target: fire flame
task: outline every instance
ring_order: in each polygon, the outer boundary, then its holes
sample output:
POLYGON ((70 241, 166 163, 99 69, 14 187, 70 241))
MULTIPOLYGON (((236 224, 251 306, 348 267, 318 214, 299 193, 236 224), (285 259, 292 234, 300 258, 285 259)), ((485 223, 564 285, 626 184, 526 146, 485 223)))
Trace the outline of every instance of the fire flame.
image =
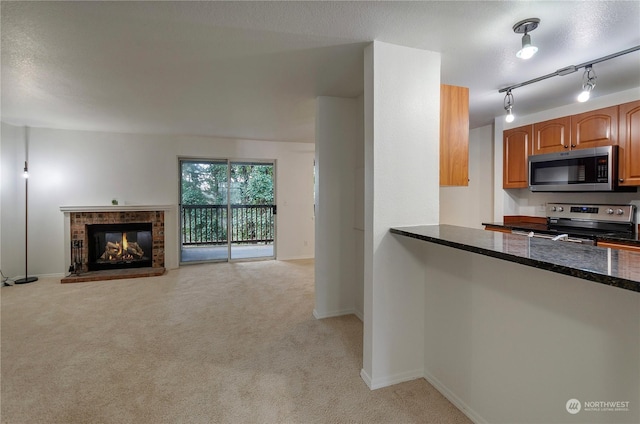
POLYGON ((134 260, 143 258, 144 252, 137 242, 128 242, 127 237, 127 233, 123 232, 120 240, 112 242, 110 241, 106 243, 105 251, 100 259, 111 261, 134 260))

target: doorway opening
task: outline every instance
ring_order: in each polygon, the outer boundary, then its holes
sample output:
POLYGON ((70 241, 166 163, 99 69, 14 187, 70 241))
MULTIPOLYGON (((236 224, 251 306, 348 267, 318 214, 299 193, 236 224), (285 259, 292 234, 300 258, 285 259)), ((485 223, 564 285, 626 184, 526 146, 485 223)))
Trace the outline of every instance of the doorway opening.
POLYGON ((276 240, 275 168, 275 161, 233 161, 226 159, 220 160, 180 159, 180 211, 181 263, 275 258, 276 240))

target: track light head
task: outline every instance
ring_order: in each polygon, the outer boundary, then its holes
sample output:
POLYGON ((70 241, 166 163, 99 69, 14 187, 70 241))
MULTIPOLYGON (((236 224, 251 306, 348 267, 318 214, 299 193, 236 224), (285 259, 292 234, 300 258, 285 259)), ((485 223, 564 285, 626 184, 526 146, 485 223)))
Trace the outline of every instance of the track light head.
POLYGON ((531 39, 530 35, 526 34, 522 38, 522 48, 516 54, 517 57, 524 60, 529 59, 534 56, 537 51, 538 51, 538 47, 531 44, 531 39))
POLYGON ((29 177, 28 166, 26 160, 25 162, 24 169, 22 174, 23 178, 28 179, 29 177))
POLYGON ((514 121, 515 117, 512 112, 510 107, 508 111, 508 112, 505 118, 505 121, 508 123, 510 123, 514 121))
POLYGON ((514 103, 514 98, 512 93, 511 90, 508 90, 505 96, 504 101, 504 108, 507 113, 505 120, 508 124, 514 121, 515 117, 513 114, 512 110, 514 103))
POLYGON ((595 88, 596 84, 596 78, 595 72, 592 67, 592 65, 587 65, 585 69, 583 76, 582 92, 578 95, 577 100, 580 102, 585 102, 589 100, 591 91, 595 88))

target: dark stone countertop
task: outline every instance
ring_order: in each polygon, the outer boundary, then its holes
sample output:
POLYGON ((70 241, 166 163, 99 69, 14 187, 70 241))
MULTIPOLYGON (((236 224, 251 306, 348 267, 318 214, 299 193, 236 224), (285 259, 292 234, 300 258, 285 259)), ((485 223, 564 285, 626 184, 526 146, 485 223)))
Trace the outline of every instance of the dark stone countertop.
POLYGON ((448 225, 424 225, 420 226, 390 228, 391 233, 451 247, 501 259, 537 268, 571 276, 640 293, 640 253, 629 251, 563 242, 556 242, 546 239, 532 238, 520 235, 448 225))

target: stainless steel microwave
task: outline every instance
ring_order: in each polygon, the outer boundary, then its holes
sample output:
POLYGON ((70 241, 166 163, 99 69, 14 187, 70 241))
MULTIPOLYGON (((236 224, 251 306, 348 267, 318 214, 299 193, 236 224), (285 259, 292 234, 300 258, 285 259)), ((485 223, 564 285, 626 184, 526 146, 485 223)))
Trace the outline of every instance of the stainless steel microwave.
POLYGON ((618 146, 605 146, 529 156, 528 165, 528 175, 529 187, 531 191, 565 192, 574 191, 627 191, 633 187, 623 188, 618 187, 618 146))

